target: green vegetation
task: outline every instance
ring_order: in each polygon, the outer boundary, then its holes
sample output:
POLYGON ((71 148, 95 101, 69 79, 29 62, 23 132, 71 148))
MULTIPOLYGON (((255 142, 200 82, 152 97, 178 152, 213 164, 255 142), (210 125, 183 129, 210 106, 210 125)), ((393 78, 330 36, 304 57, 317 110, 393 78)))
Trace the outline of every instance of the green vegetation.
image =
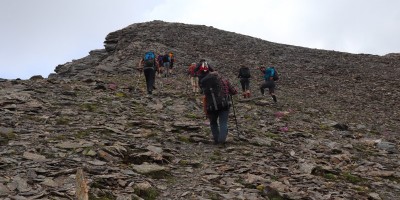
POLYGON ((59 117, 61 118, 56 119, 56 125, 67 125, 71 122, 70 121, 69 119, 64 117, 59 117))
POLYGON ((89 103, 85 103, 80 106, 82 110, 86 111, 93 112, 97 110, 97 106, 94 104, 89 103))
POLYGON ((134 193, 138 196, 146 200, 153 200, 157 199, 157 198, 159 194, 157 190, 152 187, 147 189, 141 189, 137 187, 134 187, 134 193))

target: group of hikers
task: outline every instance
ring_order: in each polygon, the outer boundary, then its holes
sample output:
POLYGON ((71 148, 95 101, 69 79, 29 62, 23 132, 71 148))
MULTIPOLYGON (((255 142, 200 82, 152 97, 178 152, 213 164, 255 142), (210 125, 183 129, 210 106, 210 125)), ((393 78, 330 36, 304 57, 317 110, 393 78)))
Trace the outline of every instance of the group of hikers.
POLYGON ((146 81, 146 84, 147 92, 150 96, 152 93, 153 89, 155 89, 155 79, 157 73, 160 78, 162 76, 167 77, 171 76, 175 61, 174 54, 171 52, 164 54, 159 54, 157 57, 154 52, 150 51, 146 52, 145 56, 140 60, 139 67, 143 70, 146 81))
MULTIPOLYGON (((189 75, 193 93, 199 93, 203 94, 203 107, 210 124, 211 131, 213 136, 214 144, 225 144, 228 132, 228 119, 230 107, 233 105, 232 95, 236 95, 238 92, 232 84, 224 77, 215 70, 205 59, 201 59, 198 63, 192 63, 188 68, 187 74, 189 75)), ((148 94, 152 95, 152 90, 156 88, 154 87, 156 72, 162 75, 164 70, 168 70, 166 76, 168 76, 172 69, 171 65, 173 56, 172 53, 156 56, 154 52, 150 51, 149 50, 141 60, 140 64, 143 69, 146 80, 146 86, 148 94), (167 55, 170 56, 170 60, 166 59, 165 62, 163 58, 167 55)), ((278 102, 275 93, 275 83, 279 78, 278 73, 274 67, 257 67, 263 74, 264 81, 260 86, 260 91, 263 96, 267 87, 274 102, 278 102)), ((250 89, 250 80, 251 76, 249 67, 242 64, 239 70, 238 79, 239 77, 244 99, 245 98, 250 98, 251 94, 250 89)))

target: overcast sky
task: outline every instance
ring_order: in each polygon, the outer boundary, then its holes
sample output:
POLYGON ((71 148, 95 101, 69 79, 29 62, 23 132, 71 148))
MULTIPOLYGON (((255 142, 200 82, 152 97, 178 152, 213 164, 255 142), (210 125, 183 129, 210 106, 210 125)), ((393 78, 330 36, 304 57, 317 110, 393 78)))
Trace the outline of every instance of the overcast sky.
POLYGON ((252 36, 273 42, 306 47, 354 53, 362 53, 380 55, 384 55, 388 53, 400 53, 400 0, 244 0, 95 0, 0 0, 0 78, 13 79, 18 78, 27 79, 34 75, 41 75, 46 78, 49 74, 53 73, 56 66, 88 55, 89 50, 104 48, 103 43, 105 38, 108 33, 121 29, 131 24, 155 20, 212 26, 216 28, 252 36))

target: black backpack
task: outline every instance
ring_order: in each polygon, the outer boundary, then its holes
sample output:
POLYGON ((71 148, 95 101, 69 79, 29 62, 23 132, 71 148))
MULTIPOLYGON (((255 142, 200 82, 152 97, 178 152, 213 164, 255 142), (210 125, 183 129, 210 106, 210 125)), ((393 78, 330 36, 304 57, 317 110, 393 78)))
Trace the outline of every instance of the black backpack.
POLYGON ((202 89, 205 95, 206 99, 206 107, 207 111, 214 111, 223 110, 229 108, 230 104, 229 99, 229 95, 226 95, 224 91, 222 79, 216 74, 214 73, 210 73, 202 79, 201 82, 202 89))
POLYGON ((242 67, 244 68, 240 68, 239 74, 241 78, 249 78, 251 77, 250 73, 250 69, 247 67, 242 67))
POLYGON ((166 63, 171 61, 170 56, 167 54, 166 53, 163 57, 163 62, 166 63))

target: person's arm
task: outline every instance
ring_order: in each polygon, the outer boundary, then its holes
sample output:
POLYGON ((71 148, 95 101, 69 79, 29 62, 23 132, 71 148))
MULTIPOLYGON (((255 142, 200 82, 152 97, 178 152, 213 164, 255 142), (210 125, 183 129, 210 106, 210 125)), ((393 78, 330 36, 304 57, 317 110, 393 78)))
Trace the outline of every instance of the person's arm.
POLYGON ((236 95, 238 93, 235 87, 227 80, 225 81, 228 87, 229 93, 231 95, 236 95))
POLYGON ((199 71, 201 64, 197 64, 194 70, 194 72, 195 72, 199 71))

